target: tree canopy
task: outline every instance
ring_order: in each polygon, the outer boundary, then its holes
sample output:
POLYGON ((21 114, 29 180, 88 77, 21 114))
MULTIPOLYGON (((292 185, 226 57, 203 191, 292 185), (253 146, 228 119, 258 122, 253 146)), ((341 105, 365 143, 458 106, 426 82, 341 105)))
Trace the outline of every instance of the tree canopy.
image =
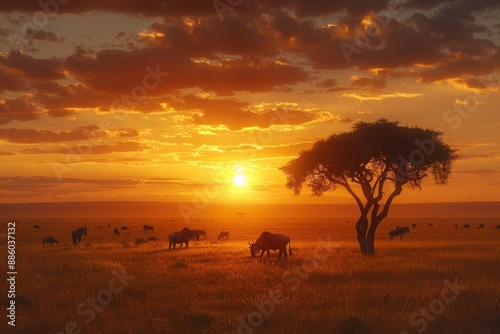
POLYGON ((362 122, 356 123, 350 132, 334 134, 327 138, 316 142, 311 149, 302 151, 299 156, 280 168, 287 176, 286 186, 292 189, 296 194, 300 193, 304 184, 310 187, 314 195, 320 196, 326 191, 335 189, 339 186, 343 186, 355 200, 360 210, 361 215, 356 226, 362 253, 370 254, 374 252, 373 239, 377 225, 387 216, 392 200, 402 192, 403 186, 420 189, 424 179, 431 174, 437 184, 445 184, 451 172, 452 163, 456 157, 456 151, 442 141, 443 133, 435 130, 404 126, 384 119, 380 119, 374 123, 362 122), (393 190, 386 196, 384 188, 388 182, 393 190))

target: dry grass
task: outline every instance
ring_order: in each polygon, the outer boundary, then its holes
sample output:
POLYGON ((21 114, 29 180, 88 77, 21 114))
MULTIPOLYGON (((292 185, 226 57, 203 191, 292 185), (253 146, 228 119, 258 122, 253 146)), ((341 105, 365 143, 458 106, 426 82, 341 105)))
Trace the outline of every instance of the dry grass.
MULTIPOLYGON (((208 239, 191 242, 189 250, 167 251, 167 235, 185 226, 180 220, 166 222, 162 219, 128 220, 118 222, 98 219, 33 222, 29 219, 22 219, 17 226, 18 307, 16 333, 64 333, 66 324, 73 321, 85 333, 237 333, 239 317, 246 318, 258 309, 254 304, 270 299, 270 294, 280 290, 283 304, 275 304, 272 312, 259 327, 240 331, 244 333, 397 333, 403 332, 417 333, 421 326, 412 326, 409 321, 411 315, 441 296, 446 280, 453 281, 455 277, 467 287, 434 321, 429 321, 425 333, 500 333, 500 230, 495 230, 496 220, 467 220, 472 229, 454 228, 454 224, 464 225, 465 220, 449 220, 445 224, 441 219, 387 221, 378 229, 377 255, 369 257, 360 255, 355 239, 353 223, 345 223, 345 219, 318 220, 278 219, 250 219, 218 220, 204 219, 192 227, 208 230, 208 239), (287 262, 275 260, 262 264, 249 256, 248 241, 255 240, 263 230, 284 233, 291 237, 293 255, 287 262), (120 272, 123 268, 133 278, 122 291, 112 295, 112 301, 91 319, 88 313, 82 317, 77 311, 78 306, 99 294, 113 278, 113 270, 120 272), (396 225, 406 225, 419 224, 403 241, 388 241, 387 232, 396 225), (70 231, 82 225, 90 225, 89 233, 77 248, 71 244, 70 231), (142 224, 154 225, 158 242, 144 242, 151 234, 142 234, 142 224), (40 239, 51 234, 60 244, 43 248, 40 239), (124 225, 130 227, 130 232, 115 237, 111 230, 124 225), (230 231, 231 239, 219 242, 216 237, 221 230, 230 231), (318 249, 317 237, 325 240, 329 236, 328 248, 318 249), (33 230, 32 224, 41 224, 42 230, 33 230), (479 222, 485 224, 485 229, 478 229, 479 222), (434 228, 427 227, 428 222, 434 222, 434 228)), ((8 301, 3 292, 0 299, 3 311, 8 301)), ((0 261, 2 272, 6 267, 3 255, 0 261)), ((2 333, 7 324, 2 320, 2 333)), ((84 304, 81 310, 91 310, 84 304)))

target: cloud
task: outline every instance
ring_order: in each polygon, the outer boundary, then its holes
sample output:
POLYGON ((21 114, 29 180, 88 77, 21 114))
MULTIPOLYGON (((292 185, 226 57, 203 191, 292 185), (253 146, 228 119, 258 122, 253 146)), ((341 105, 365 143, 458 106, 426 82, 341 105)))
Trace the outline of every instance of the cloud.
POLYGON ((346 97, 353 98, 362 101, 381 101, 385 99, 392 98, 413 98, 422 96, 425 94, 415 93, 404 93, 394 92, 396 93, 383 94, 373 95, 358 93, 354 93, 344 94, 341 96, 346 97))
POLYGON ((21 72, 17 70, 2 66, 0 66, 0 93, 4 91, 22 91, 27 89, 27 83, 21 72))
POLYGON ((12 143, 32 144, 35 143, 49 143, 73 141, 84 140, 91 140, 97 138, 101 139, 107 137, 107 134, 98 127, 94 125, 82 127, 76 129, 64 131, 56 131, 32 129, 15 129, 17 128, 0 129, 0 139, 12 143))
POLYGON ((108 93, 121 94, 130 92, 135 88, 143 85, 145 76, 152 72, 159 73, 164 73, 164 77, 157 77, 159 85, 155 85, 150 79, 148 84, 156 87, 147 91, 147 96, 159 96, 175 92, 180 89, 199 87, 205 91, 211 91, 221 95, 230 95, 236 91, 263 92, 271 91, 277 87, 299 83, 307 80, 309 74, 300 67, 271 59, 264 58, 258 59, 236 59, 224 60, 214 64, 200 61, 192 58, 181 49, 169 47, 160 48, 145 48, 131 51, 113 50, 98 51, 95 58, 77 53, 67 58, 64 63, 67 69, 77 76, 84 83, 92 89, 108 93))
POLYGON ((65 38, 58 38, 58 37, 55 33, 42 30, 36 30, 31 28, 27 28, 23 38, 25 38, 29 40, 42 40, 55 42, 61 44, 65 42, 65 38))
POLYGON ((44 59, 37 59, 24 53, 19 50, 13 50, 5 57, 0 56, 0 65, 21 71, 25 75, 29 78, 35 80, 47 81, 66 78, 63 66, 60 60, 56 58, 44 59))
POLYGON ((27 121, 39 119, 41 115, 39 108, 32 102, 30 96, 22 95, 15 98, 5 98, 4 100, 0 100, 0 124, 6 124, 14 120, 21 121, 27 121))
POLYGON ((93 155, 129 152, 140 152, 145 151, 151 149, 150 145, 146 145, 138 142, 117 142, 116 144, 108 145, 109 144, 89 145, 78 145, 65 147, 65 148, 49 149, 31 148, 22 150, 18 153, 23 154, 58 154, 93 155))

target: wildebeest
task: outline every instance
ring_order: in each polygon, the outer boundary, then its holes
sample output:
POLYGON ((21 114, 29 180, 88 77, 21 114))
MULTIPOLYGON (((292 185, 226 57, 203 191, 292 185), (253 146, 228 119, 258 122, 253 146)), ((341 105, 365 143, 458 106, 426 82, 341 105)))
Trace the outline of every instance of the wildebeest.
POLYGON ((127 226, 122 226, 121 229, 122 230, 130 231, 129 230, 127 226))
POLYGON ((154 234, 154 226, 146 225, 144 225, 143 228, 143 233, 149 232, 153 232, 154 234))
POLYGON ((203 234, 204 239, 206 239, 206 235, 207 235, 206 231, 202 230, 195 230, 201 237, 203 234))
POLYGON ((465 224, 464 227, 465 228, 470 228, 470 225, 469 224, 465 224))
POLYGON ((430 222, 428 226, 430 227, 433 227, 433 224, 431 223, 430 222))
POLYGON ((484 228, 484 224, 480 224, 478 228, 484 228))
POLYGON ((267 255, 269 261, 270 255, 270 250, 279 250, 278 261, 283 253, 286 260, 287 256, 286 247, 289 246, 289 255, 292 256, 290 238, 282 234, 275 234, 265 231, 260 236, 255 242, 250 242, 250 248, 251 256, 255 257, 260 250, 260 260, 262 263, 262 257, 265 251, 267 255))
POLYGON ((120 233, 118 229, 116 227, 113 231, 114 234, 120 236, 120 233))
POLYGON ((148 240, 155 242, 157 240, 161 240, 153 236, 151 237, 149 237, 148 240))
POLYGON ((46 237, 42 239, 42 241, 43 247, 47 242, 47 244, 58 243, 59 243, 58 241, 51 236, 47 237, 46 237))
POLYGON ((42 228, 38 225, 33 225, 33 228, 36 229, 40 229, 42 228))
POLYGON ((412 224, 412 228, 416 228, 417 226, 417 224, 412 224))
POLYGON ((173 249, 175 249, 176 245, 176 244, 180 244, 179 250, 181 248, 183 243, 187 244, 186 245, 186 249, 187 247, 188 249, 189 241, 193 239, 199 240, 199 234, 193 230, 190 229, 186 227, 181 230, 182 231, 175 232, 169 235, 169 251, 173 245, 173 249))
POLYGON ((88 227, 80 227, 80 228, 76 230, 71 232, 73 243, 77 246, 81 240, 81 238, 83 235, 87 235, 87 233, 88 227))
POLYGON ((223 231, 219 234, 218 239, 218 240, 227 239, 225 240, 229 239, 229 232, 223 231))
POLYGON ((402 240, 402 236, 407 233, 410 233, 410 230, 408 226, 404 226, 406 227, 402 227, 395 230, 391 230, 389 233, 389 236, 390 240, 393 240, 393 237, 396 236, 400 236, 400 240, 402 240))

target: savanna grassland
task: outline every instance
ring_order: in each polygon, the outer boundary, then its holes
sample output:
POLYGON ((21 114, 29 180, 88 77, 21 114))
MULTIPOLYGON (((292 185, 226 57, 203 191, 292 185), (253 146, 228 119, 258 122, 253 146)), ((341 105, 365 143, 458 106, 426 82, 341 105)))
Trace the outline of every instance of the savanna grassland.
MULTIPOLYGON (((17 253, 17 316, 15 333, 315 333, 440 333, 444 334, 477 333, 500 333, 500 230, 494 227, 500 223, 499 219, 388 219, 377 229, 376 256, 362 256, 355 240, 354 218, 343 219, 249 218, 220 219, 200 218, 202 222, 194 222, 188 227, 203 229, 208 233, 207 240, 191 241, 189 249, 167 251, 167 235, 186 226, 179 218, 137 219, 126 218, 46 219, 21 218, 16 225, 17 253), (276 261, 277 253, 273 253, 269 262, 250 257, 248 242, 256 239, 263 230, 289 235, 293 254, 287 261, 276 261), (417 224, 402 240, 388 240, 388 231, 396 226, 410 225, 417 224), (91 227, 79 246, 75 247, 71 241, 70 232, 83 224, 91 227), (154 234, 142 234, 143 224, 155 225, 156 242, 142 242, 154 234), (41 238, 52 235, 60 244, 42 247, 41 238), (112 230, 126 225, 131 231, 115 237, 112 230), (226 241, 218 241, 217 236, 222 230, 230 232, 231 238, 226 241), (34 224, 40 224, 41 230, 32 229, 34 224), (471 229, 464 229, 462 224, 471 224, 471 229), (455 293, 450 288, 455 283, 455 293)), ((2 287, 2 333, 14 332, 5 322, 6 294, 2 287)), ((1 263, 2 276, 6 271, 6 247, 3 239, 1 263)))

